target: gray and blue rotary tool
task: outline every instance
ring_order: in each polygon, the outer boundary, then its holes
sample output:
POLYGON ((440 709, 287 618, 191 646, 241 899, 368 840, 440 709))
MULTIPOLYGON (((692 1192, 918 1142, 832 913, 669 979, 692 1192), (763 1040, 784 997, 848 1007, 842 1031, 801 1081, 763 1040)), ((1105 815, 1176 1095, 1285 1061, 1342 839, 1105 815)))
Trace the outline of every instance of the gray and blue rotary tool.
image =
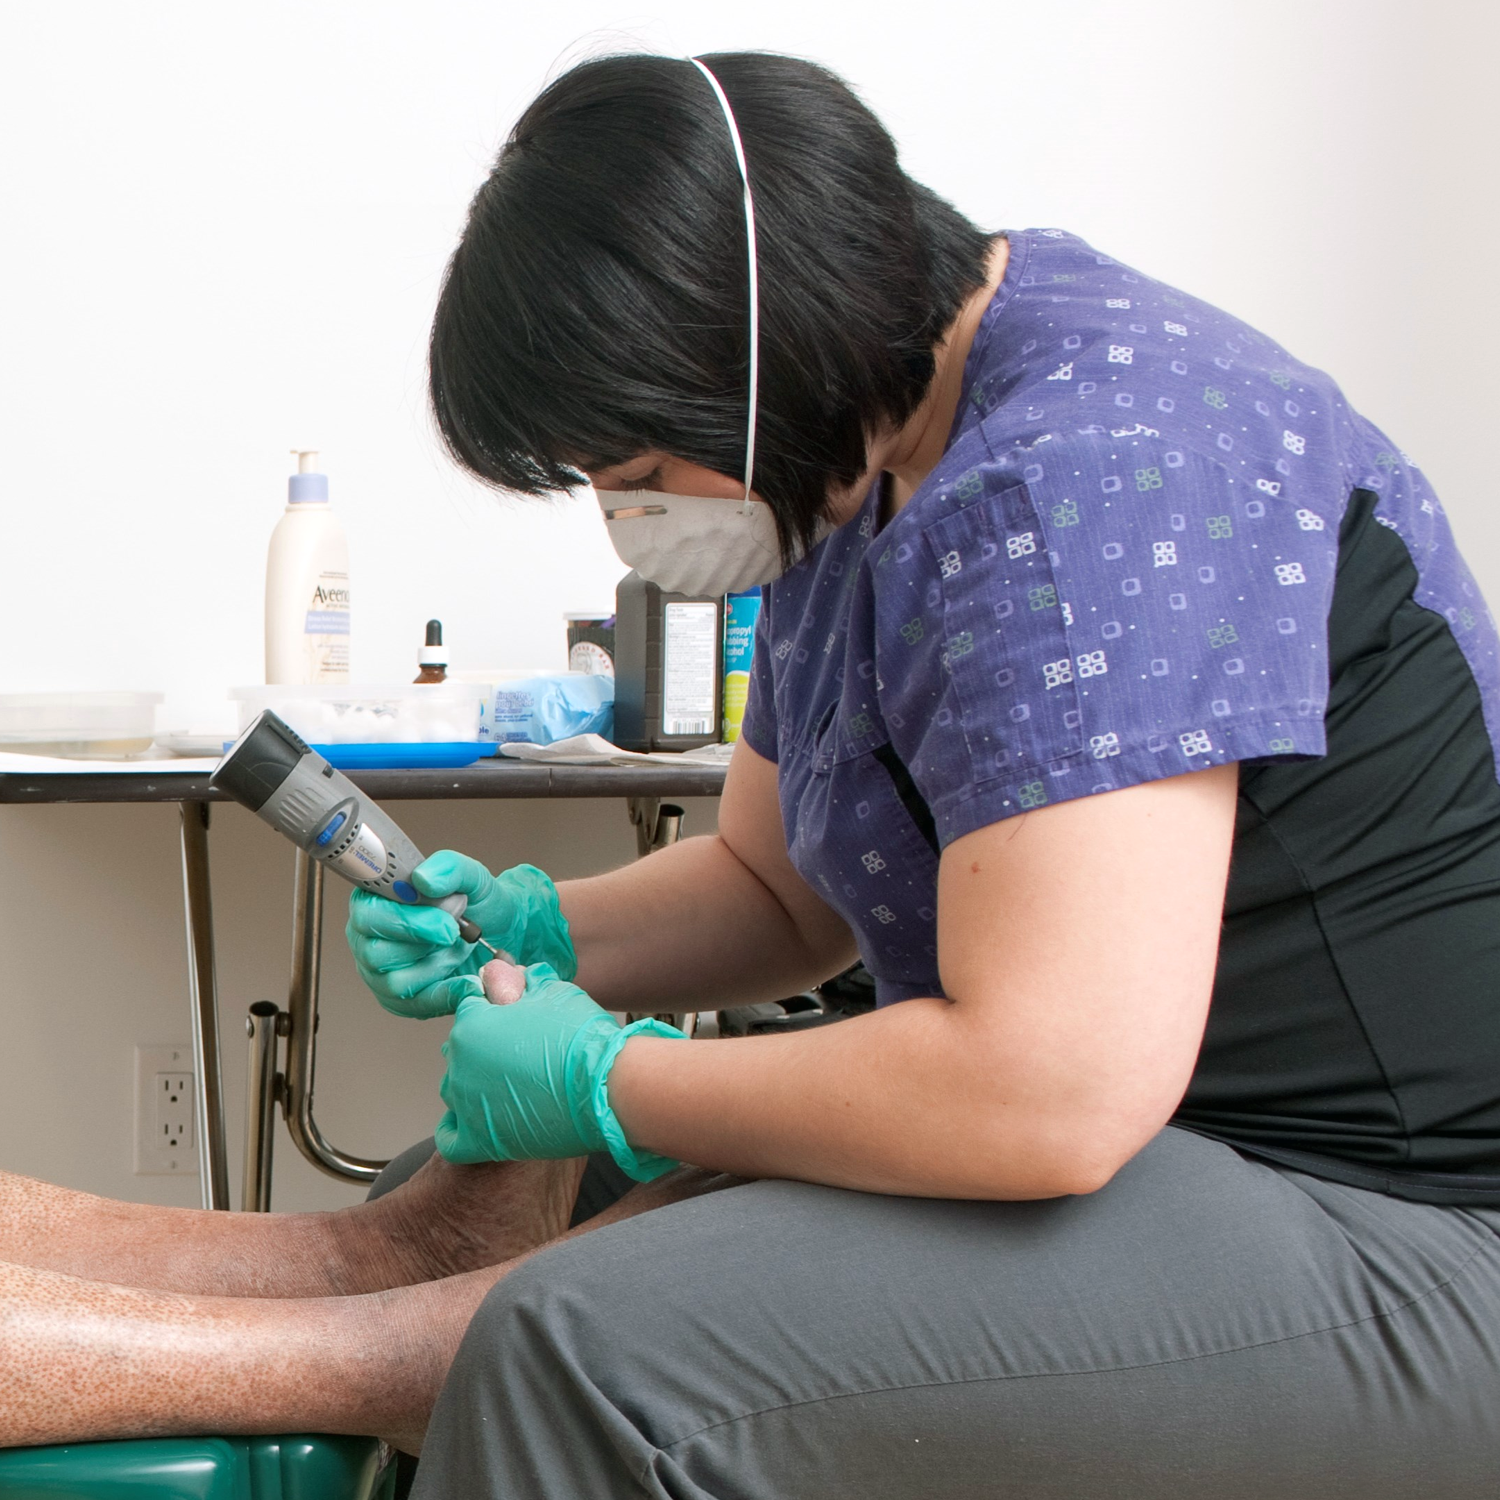
POLYGON ((412 883, 412 874, 425 857, 392 819, 272 711, 263 711, 225 754, 210 778, 210 786, 246 807, 312 857, 359 888, 406 905, 421 904, 445 910, 455 918, 464 942, 479 943, 494 955, 498 951, 484 939, 478 926, 464 916, 468 899, 462 892, 436 899, 422 895, 412 883))

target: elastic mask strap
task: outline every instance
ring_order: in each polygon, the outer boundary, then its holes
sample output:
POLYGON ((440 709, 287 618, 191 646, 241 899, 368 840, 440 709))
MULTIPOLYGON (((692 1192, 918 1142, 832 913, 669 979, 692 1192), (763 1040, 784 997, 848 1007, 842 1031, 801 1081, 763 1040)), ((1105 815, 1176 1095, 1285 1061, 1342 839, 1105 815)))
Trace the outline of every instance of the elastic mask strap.
POLYGON ((731 136, 736 161, 743 184, 748 255, 749 323, 750 346, 748 380, 748 425, 744 480, 745 502, 750 500, 754 464, 758 399, 758 346, 759 342, 758 259, 753 202, 742 141, 732 109, 722 88, 713 73, 697 58, 688 58, 709 83, 723 112, 731 136))

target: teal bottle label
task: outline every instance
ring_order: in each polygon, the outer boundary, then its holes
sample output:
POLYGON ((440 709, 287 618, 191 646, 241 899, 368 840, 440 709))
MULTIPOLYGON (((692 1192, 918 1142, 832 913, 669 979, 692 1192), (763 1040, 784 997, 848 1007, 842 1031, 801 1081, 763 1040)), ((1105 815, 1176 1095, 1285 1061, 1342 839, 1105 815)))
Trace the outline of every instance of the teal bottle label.
POLYGON ((738 741, 747 695, 755 629, 761 606, 761 589, 757 588, 727 595, 725 605, 722 738, 727 743, 738 741))

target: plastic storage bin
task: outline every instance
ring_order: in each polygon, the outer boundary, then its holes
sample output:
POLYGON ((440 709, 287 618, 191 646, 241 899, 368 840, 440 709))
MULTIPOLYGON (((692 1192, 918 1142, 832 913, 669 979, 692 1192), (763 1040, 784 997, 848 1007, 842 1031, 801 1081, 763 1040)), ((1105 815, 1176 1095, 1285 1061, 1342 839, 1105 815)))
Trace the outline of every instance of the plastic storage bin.
POLYGON ((481 730, 491 692, 486 684, 447 682, 442 684, 277 686, 237 688, 230 694, 237 704, 241 732, 264 710, 271 709, 316 750, 340 769, 466 765, 492 751, 481 730))
POLYGON ((64 757, 94 759, 122 759, 149 749, 154 735, 156 706, 162 701, 163 694, 136 692, 58 692, 0 695, 0 750, 64 757))

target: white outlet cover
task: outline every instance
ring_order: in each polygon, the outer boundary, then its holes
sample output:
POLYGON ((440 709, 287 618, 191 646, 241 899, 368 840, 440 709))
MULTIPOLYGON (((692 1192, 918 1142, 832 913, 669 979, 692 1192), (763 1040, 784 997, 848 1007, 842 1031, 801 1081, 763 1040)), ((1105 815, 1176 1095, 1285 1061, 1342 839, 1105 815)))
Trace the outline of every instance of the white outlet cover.
MULTIPOLYGON (((191 1048, 185 1044, 140 1044, 135 1047, 135 1093, 134 1169, 135 1175, 198 1175, 197 1133, 195 1123, 188 1136, 187 1148, 168 1148, 161 1143, 157 1130, 160 1108, 158 1097, 161 1075, 187 1075, 191 1084, 193 1067, 191 1048)), ((185 1101, 189 1120, 196 1122, 196 1099, 190 1092, 185 1101)))

